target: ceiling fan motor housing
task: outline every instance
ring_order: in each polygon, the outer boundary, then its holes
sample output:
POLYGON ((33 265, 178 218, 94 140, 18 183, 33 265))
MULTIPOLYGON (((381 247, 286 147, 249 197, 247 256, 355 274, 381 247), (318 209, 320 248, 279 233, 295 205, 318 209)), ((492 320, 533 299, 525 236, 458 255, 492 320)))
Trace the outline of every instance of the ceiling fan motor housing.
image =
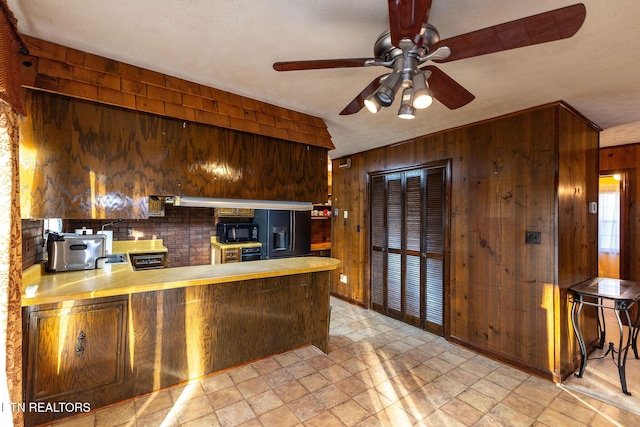
MULTIPOLYGON (((390 31, 386 30, 379 36, 374 45, 374 57, 381 61, 388 62, 393 60, 394 58, 403 54, 403 50, 392 44, 391 39, 390 31)), ((429 24, 427 24, 424 32, 422 48, 425 52, 428 52, 429 48, 440 40, 439 34, 436 28, 429 24)))

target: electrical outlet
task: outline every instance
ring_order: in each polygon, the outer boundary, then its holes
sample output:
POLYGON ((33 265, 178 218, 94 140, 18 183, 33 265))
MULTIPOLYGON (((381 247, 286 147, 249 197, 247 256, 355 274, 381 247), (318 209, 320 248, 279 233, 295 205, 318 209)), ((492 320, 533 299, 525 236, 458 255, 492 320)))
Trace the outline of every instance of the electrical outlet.
POLYGON ((540 245, 541 243, 541 232, 526 231, 525 234, 525 244, 535 244, 540 245))
POLYGON ((344 274, 340 274, 340 282, 346 284, 347 284, 347 276, 344 274))

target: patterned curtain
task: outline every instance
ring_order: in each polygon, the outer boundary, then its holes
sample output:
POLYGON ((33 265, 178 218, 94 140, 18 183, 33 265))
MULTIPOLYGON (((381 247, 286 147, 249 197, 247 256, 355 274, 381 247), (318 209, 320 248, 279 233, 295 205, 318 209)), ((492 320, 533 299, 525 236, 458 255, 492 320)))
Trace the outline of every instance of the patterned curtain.
POLYGON ((22 330, 21 307, 22 265, 22 248, 19 183, 19 167, 18 114, 25 114, 24 99, 20 80, 18 51, 24 44, 17 30, 17 21, 9 9, 5 0, 0 0, 0 189, 0 267, 0 347, 5 349, 4 357, 0 354, 0 402, 2 406, 0 413, 0 426, 24 426, 23 413, 13 409, 12 404, 22 403, 22 330))
POLYGON ((0 400, 4 405, 0 414, 0 426, 23 426, 23 416, 21 412, 8 410, 5 404, 22 402, 22 327, 21 313, 22 249, 19 187, 18 138, 18 114, 0 100, 0 186, 3 190, 0 194, 0 344, 5 350, 5 357, 0 357, 0 400))
POLYGON ((17 30, 17 20, 9 9, 5 0, 0 0, 0 99, 12 107, 12 109, 22 115, 26 115, 23 95, 21 86, 19 50, 23 49, 23 52, 29 51, 17 30))

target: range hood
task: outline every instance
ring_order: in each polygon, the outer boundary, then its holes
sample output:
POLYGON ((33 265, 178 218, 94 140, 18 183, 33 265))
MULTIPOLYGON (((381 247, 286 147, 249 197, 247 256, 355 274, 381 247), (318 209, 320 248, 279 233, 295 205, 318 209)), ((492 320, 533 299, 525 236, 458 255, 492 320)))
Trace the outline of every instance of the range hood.
POLYGON ((284 210, 308 211, 312 210, 312 204, 308 202, 278 201, 262 200, 236 199, 206 198, 202 197, 175 196, 173 199, 173 206, 190 207, 225 208, 271 209, 284 210))

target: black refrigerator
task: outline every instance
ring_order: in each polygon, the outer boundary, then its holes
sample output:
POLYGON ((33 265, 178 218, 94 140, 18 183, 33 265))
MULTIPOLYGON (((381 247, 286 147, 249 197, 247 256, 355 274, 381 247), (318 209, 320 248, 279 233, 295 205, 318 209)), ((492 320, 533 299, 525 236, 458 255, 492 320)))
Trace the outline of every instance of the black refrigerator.
POLYGON ((259 239, 262 244, 262 259, 272 259, 310 255, 311 234, 311 211, 267 210, 257 209, 254 214, 254 222, 259 226, 259 239))

